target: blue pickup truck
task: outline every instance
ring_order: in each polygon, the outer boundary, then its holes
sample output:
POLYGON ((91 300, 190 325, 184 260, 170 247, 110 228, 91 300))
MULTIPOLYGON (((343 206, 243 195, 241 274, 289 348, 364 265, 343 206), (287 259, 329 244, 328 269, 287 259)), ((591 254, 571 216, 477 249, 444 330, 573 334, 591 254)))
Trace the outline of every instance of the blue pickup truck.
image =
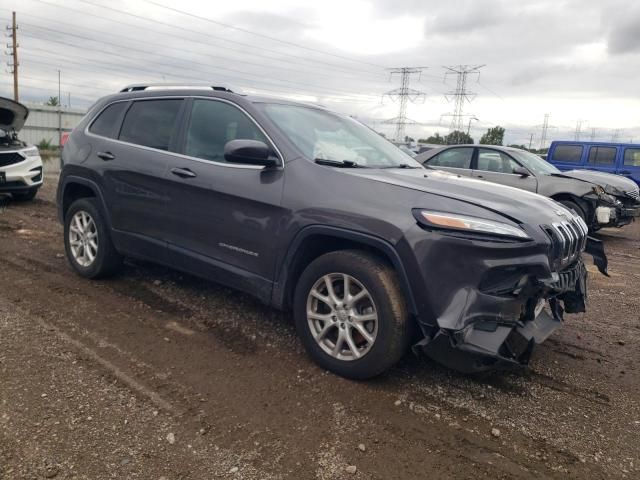
POLYGON ((573 170, 589 170, 619 175, 629 178, 640 186, 640 144, 628 144, 593 142, 561 141, 553 141, 550 147, 546 159, 562 171, 573 170))

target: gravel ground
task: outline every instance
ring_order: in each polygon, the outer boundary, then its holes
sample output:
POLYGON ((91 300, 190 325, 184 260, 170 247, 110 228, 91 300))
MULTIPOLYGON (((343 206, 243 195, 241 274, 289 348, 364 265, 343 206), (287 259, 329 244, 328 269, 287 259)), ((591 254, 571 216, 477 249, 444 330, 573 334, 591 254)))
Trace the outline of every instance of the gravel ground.
POLYGON ((297 341, 290 316, 268 308, 245 295, 193 277, 153 265, 130 262, 116 279, 87 281, 74 275, 63 256, 62 227, 57 223, 54 200, 56 177, 50 173, 35 202, 12 203, 0 210, 0 479, 65 478, 199 479, 204 478, 268 479, 555 478, 640 478, 640 348, 640 224, 601 233, 610 259, 611 278, 602 277, 590 266, 590 296, 587 314, 569 315, 565 326, 535 352, 530 369, 464 377, 410 354, 388 374, 369 382, 350 382, 318 369, 306 356, 297 341))

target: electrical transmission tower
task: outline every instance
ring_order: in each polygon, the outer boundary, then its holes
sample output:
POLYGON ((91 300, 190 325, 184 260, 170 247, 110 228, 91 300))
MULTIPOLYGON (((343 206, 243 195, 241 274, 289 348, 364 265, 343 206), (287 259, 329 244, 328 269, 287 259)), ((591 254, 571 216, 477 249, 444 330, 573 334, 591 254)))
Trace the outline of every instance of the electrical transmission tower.
POLYGON ((549 125, 549 120, 550 116, 549 112, 544 115, 543 125, 537 125, 542 129, 541 133, 540 142, 540 150, 544 149, 545 147, 547 138, 548 130, 556 128, 556 127, 549 125))
POLYGON ((12 11, 12 24, 6 27, 10 32, 9 36, 12 42, 6 45, 9 50, 5 53, 12 57, 12 61, 6 63, 11 69, 9 73, 13 74, 14 100, 19 102, 18 81, 18 68, 19 64, 18 59, 18 54, 17 31, 18 27, 16 21, 16 13, 12 11))
POLYGON ((590 137, 590 141, 594 142, 596 135, 596 128, 592 128, 591 131, 590 137))
POLYGON ((585 122, 584 120, 577 120, 574 138, 575 141, 579 141, 581 136, 582 131, 582 127, 585 122))
POLYGON ((415 125, 419 123, 409 119, 406 116, 408 102, 414 103, 420 100, 424 101, 426 94, 423 92, 409 87, 411 76, 417 74, 419 82, 422 70, 427 67, 401 67, 397 68, 390 68, 391 76, 399 74, 401 79, 401 86, 385 93, 384 95, 389 96, 392 100, 399 99, 399 111, 398 116, 384 121, 382 123, 396 125, 394 137, 398 142, 404 141, 405 135, 405 127, 409 124, 415 125))
POLYGON ((454 101, 454 112, 442 115, 442 117, 451 117, 450 131, 456 130, 463 131, 464 120, 463 107, 466 102, 470 103, 475 97, 476 93, 467 90, 467 81, 470 75, 476 76, 476 80, 479 78, 480 70, 485 65, 458 65, 454 66, 444 66, 446 71, 445 76, 455 74, 457 78, 455 91, 449 92, 444 95, 448 102, 454 101))
POLYGON ((612 134, 611 141, 612 142, 617 142, 623 131, 622 129, 615 129, 612 134))

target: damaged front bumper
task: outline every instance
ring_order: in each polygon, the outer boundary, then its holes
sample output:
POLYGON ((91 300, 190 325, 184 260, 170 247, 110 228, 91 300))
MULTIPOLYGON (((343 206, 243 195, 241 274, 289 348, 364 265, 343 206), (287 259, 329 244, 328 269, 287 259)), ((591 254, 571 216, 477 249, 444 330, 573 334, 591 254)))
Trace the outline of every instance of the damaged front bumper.
POLYGON ((504 367, 526 365, 536 344, 542 343, 558 328, 562 325, 564 312, 573 313, 584 312, 587 292, 586 285, 587 271, 582 260, 578 260, 572 267, 546 280, 529 278, 526 284, 519 286, 512 299, 471 290, 466 291, 465 312, 460 312, 467 317, 471 314, 474 318, 459 330, 440 329, 431 336, 426 337, 414 347, 445 366, 465 373, 469 373, 504 367), (469 309, 477 310, 474 315, 469 309))

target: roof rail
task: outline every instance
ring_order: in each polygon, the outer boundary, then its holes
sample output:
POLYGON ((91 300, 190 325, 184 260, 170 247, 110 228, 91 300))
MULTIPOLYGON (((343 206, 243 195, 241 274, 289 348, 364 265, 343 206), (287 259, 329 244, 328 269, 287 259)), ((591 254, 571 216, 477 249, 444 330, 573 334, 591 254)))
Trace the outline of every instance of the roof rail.
POLYGON ((151 90, 159 90, 182 89, 200 89, 220 91, 232 93, 234 92, 232 90, 224 86, 218 86, 203 84, 178 84, 168 83, 164 84, 161 83, 157 84, 135 84, 129 85, 120 90, 121 93, 125 92, 129 92, 151 90))

